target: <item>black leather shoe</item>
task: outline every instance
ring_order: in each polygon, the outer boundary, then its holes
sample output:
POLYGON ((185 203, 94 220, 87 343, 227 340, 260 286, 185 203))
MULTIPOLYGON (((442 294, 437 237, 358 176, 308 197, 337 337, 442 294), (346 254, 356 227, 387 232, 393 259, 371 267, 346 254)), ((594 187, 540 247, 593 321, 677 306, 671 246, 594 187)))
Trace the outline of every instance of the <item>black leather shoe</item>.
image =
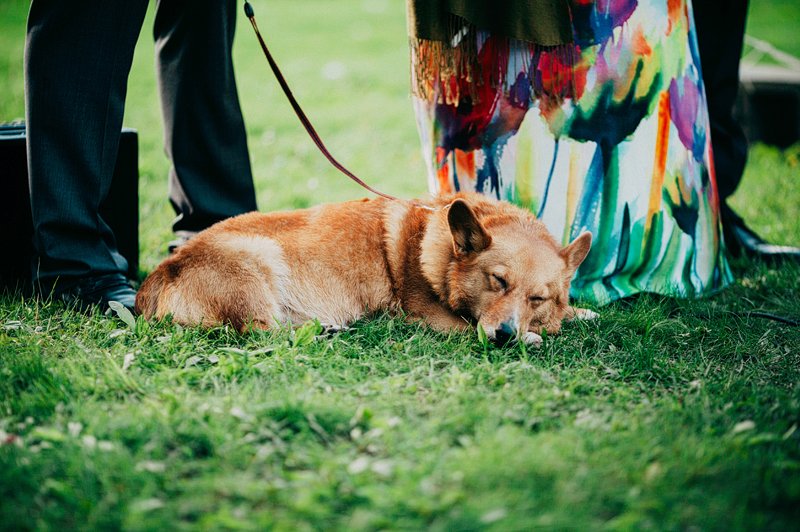
POLYGON ((109 301, 117 301, 134 314, 136 292, 122 274, 114 273, 80 278, 75 280, 57 283, 53 291, 53 298, 62 300, 69 304, 76 304, 81 310, 87 310, 95 306, 105 312, 109 311, 109 301))
POLYGON ((747 226, 741 218, 724 203, 721 210, 722 225, 726 247, 731 255, 736 258, 743 257, 762 260, 767 263, 774 264, 785 262, 795 262, 800 264, 800 248, 791 246, 776 245, 766 242, 747 226))

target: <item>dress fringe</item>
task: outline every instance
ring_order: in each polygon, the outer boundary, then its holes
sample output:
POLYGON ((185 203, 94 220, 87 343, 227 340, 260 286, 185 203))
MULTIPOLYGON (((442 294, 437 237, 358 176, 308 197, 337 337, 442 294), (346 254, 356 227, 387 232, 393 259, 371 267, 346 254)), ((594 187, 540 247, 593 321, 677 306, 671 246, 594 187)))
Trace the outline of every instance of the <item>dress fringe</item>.
POLYGON ((558 101, 575 96, 575 68, 580 58, 580 48, 575 44, 546 46, 493 34, 480 30, 462 18, 451 15, 447 41, 425 39, 412 37, 410 43, 412 58, 412 93, 423 100, 456 106, 463 98, 468 97, 473 102, 479 101, 486 90, 501 91, 507 96, 513 91, 511 100, 519 100, 522 95, 526 100, 518 103, 526 105, 540 98, 558 101), (522 69, 515 60, 514 73, 508 70, 511 54, 522 54, 522 69))

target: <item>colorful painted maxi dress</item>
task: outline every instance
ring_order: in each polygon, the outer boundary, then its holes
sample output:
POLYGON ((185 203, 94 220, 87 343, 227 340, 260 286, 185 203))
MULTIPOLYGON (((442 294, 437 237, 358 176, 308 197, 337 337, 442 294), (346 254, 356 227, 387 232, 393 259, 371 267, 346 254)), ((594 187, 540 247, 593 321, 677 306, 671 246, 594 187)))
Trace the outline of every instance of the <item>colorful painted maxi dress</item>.
POLYGON ((640 292, 690 297, 708 294, 728 284, 732 277, 724 254, 704 88, 702 80, 690 0, 572 0, 569 5, 574 41, 570 46, 545 46, 494 35, 455 17, 448 58, 442 58, 441 44, 412 39, 412 68, 415 108, 432 193, 474 190, 530 208, 564 244, 588 229, 594 236, 593 248, 572 282, 572 296, 601 304, 640 292), (459 46, 474 50, 472 62, 459 52, 459 46))

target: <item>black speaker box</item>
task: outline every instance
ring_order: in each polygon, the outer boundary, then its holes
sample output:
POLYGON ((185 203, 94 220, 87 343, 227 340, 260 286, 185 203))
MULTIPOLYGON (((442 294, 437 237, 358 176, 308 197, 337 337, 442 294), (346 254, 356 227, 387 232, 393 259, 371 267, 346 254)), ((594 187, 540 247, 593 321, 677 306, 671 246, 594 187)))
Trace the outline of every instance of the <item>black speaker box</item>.
MULTIPOLYGON (((26 293, 30 287, 31 263, 33 253, 32 246, 32 224, 28 181, 25 126, 18 124, 0 125, 0 184, 5 192, 0 195, 0 288, 19 288, 26 293)), ((137 279, 139 263, 138 214, 138 136, 135 129, 122 129, 120 145, 112 182, 108 196, 101 205, 100 214, 114 232, 118 249, 128 262, 128 278, 137 279)))

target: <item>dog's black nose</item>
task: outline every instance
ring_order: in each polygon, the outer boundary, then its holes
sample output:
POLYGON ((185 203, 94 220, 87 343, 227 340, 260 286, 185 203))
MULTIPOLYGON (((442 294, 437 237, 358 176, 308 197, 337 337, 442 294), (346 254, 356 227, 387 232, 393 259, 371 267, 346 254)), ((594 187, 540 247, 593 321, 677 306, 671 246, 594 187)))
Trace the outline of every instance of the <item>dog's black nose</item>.
POLYGON ((516 338, 517 332, 511 325, 504 321, 495 331, 495 340, 498 344, 503 345, 516 338))
POLYGON ((501 330, 497 330, 495 336, 495 343, 499 345, 504 345, 511 341, 515 336, 501 330))

